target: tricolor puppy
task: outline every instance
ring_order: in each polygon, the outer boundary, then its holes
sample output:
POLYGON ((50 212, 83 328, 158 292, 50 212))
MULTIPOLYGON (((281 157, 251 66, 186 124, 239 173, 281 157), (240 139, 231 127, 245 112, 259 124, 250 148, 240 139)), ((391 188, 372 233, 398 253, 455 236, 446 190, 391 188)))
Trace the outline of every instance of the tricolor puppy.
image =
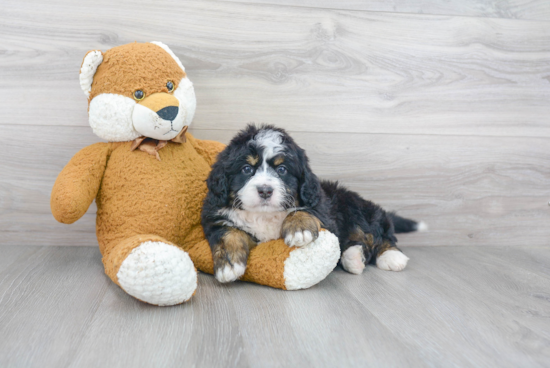
POLYGON ((402 271, 409 260, 396 246, 394 222, 398 232, 419 231, 424 225, 387 213, 375 204, 346 189, 335 182, 321 181, 311 171, 306 154, 284 130, 270 126, 257 127, 250 125, 240 132, 219 155, 207 180, 208 192, 202 212, 202 225, 212 250, 215 277, 221 282, 232 282, 244 274, 249 250, 259 243, 282 237, 288 246, 303 246, 315 240, 322 226, 338 236, 342 253, 340 262, 344 270, 359 275, 368 263, 376 263, 379 268, 386 270, 402 271))

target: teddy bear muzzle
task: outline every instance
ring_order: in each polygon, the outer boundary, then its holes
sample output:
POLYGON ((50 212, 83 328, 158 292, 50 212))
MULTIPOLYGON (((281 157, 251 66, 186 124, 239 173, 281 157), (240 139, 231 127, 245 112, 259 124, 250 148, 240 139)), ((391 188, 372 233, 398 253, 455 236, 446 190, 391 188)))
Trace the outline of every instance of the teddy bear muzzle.
POLYGON ((132 114, 132 121, 135 130, 146 137, 162 140, 170 140, 177 136, 184 126, 186 115, 186 111, 178 99, 169 93, 153 93, 137 103, 132 114))

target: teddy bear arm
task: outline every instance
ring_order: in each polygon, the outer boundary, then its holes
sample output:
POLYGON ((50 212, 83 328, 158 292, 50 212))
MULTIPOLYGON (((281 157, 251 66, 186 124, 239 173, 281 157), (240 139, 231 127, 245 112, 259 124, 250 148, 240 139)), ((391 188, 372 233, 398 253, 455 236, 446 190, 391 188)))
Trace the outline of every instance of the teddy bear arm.
POLYGON ((110 145, 107 143, 96 143, 81 150, 71 159, 58 176, 52 190, 50 202, 52 213, 58 222, 69 224, 75 222, 85 214, 98 192, 110 152, 110 145))
POLYGON ((226 145, 216 141, 196 139, 190 135, 188 135, 190 141, 195 148, 198 153, 207 161, 209 165, 213 165, 215 163, 217 156, 226 146, 226 145))

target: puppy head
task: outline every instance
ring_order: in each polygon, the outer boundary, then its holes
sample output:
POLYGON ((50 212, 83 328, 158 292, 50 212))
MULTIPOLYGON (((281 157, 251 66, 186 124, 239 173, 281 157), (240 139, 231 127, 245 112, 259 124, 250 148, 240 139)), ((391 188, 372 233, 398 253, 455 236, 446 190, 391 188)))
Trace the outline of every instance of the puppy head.
POLYGON ((267 126, 256 127, 250 124, 246 129, 240 132, 220 154, 207 181, 211 197, 215 198, 217 207, 231 207, 253 212, 276 212, 298 207, 313 207, 318 203, 320 194, 320 184, 318 179, 311 171, 306 154, 283 129, 267 126))
POLYGON ((164 140, 169 140, 177 136, 185 125, 190 125, 196 109, 196 101, 192 83, 190 82, 180 61, 167 46, 159 42, 133 43, 113 48, 103 53, 97 50, 88 52, 83 61, 80 74, 80 84, 89 102, 89 122, 95 134, 108 141, 129 141, 141 136, 164 140))

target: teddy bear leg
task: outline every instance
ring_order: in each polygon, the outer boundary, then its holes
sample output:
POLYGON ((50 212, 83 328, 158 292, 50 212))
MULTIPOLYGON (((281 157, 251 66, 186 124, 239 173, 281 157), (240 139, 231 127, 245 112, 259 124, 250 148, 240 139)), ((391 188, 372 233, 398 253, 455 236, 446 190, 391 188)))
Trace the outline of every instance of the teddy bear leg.
MULTIPOLYGON (((245 273, 239 280, 246 281, 281 289, 292 290, 309 288, 323 280, 335 267, 340 257, 340 251, 339 242, 336 236, 328 231, 322 230, 316 240, 302 247, 288 247, 282 239, 275 240, 259 244, 250 251, 245 273)), ((207 241, 202 240, 186 248, 194 263, 198 269, 209 274, 213 274, 213 264, 211 251, 207 241)))
POLYGON ((127 293, 144 302, 155 305, 166 306, 180 304, 190 299, 197 287, 197 275, 195 267, 188 254, 179 247, 161 237, 153 235, 137 235, 124 240, 108 251, 103 248, 103 260, 106 274, 127 293))
MULTIPOLYGON (((283 274, 285 282, 284 290, 292 290, 305 289, 315 285, 326 278, 335 268, 341 255, 338 238, 329 231, 324 230, 319 233, 319 237, 313 242, 301 247, 293 247, 285 261, 283 274)), ((278 240, 278 242, 283 242, 283 240, 278 240)))

